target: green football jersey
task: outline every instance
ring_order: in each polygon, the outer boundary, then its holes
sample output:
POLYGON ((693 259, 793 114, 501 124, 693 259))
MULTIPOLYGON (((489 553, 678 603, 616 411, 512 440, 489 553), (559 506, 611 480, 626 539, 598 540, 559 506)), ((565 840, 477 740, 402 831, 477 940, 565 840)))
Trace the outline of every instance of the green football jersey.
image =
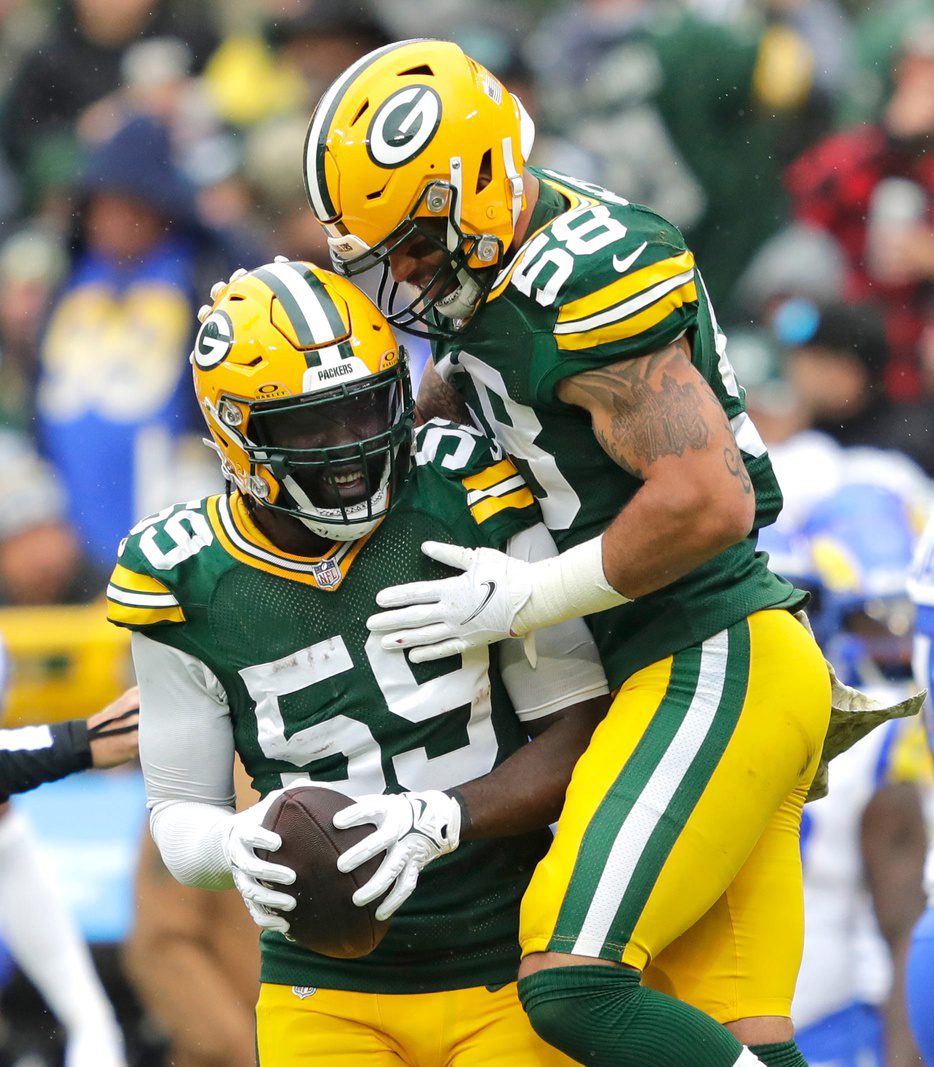
POLYGON ((686 333, 692 344, 694 364, 716 394, 731 424, 756 493, 754 533, 674 583, 630 603, 589 618, 611 686, 616 686, 641 667, 706 639, 760 608, 798 606, 806 596, 768 570, 765 557, 756 553, 756 530, 774 521, 781 508, 781 494, 764 445, 745 410, 744 395, 726 355, 726 340, 718 327, 699 274, 678 230, 657 214, 589 183, 532 168, 542 186, 525 243, 496 281, 486 302, 459 337, 434 346, 433 356, 440 376, 460 390, 479 426, 502 444, 539 500, 545 521, 562 551, 602 532, 643 483, 615 463, 597 443, 587 411, 561 402, 555 393, 560 381, 581 372, 654 352, 686 333))
MULTIPOLYGON (((428 664, 410 663, 403 653, 386 651, 364 622, 375 609, 375 594, 388 585, 441 578, 452 572, 421 553, 424 540, 501 548, 512 535, 542 520, 535 499, 496 444, 453 424, 434 422, 419 430, 416 463, 388 517, 367 539, 337 545, 320 561, 280 553, 253 525, 238 493, 180 504, 138 524, 123 544, 107 595, 110 620, 198 658, 214 673, 226 692, 237 750, 260 795, 304 779, 355 795, 453 787, 488 773, 527 741, 528 735, 504 687, 495 646, 428 664)), ((274 932, 261 934, 263 982, 395 993, 461 988, 514 981, 518 964, 518 905, 532 872, 551 840, 547 829, 506 839, 468 842, 424 870, 414 893, 396 914, 382 943, 369 957, 347 961, 315 955, 274 932)))

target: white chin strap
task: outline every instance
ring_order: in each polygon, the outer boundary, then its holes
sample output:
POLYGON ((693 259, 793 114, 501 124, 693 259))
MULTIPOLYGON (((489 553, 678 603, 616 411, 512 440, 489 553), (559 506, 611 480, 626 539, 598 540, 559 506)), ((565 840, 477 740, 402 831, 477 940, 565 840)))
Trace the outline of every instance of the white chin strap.
POLYGON ((435 309, 440 314, 453 320, 462 320, 468 318, 476 309, 481 293, 481 287, 469 274, 465 269, 458 272, 459 287, 441 301, 435 304, 435 309))
MULTIPOLYGON (((434 305, 438 313, 451 320, 462 320, 470 317, 476 309, 481 293, 481 287, 466 269, 461 269, 456 273, 460 284, 454 291, 434 305)), ((451 157, 449 166, 453 211, 449 212, 446 244, 449 251, 454 253, 460 250, 460 236, 462 189, 462 161, 460 157, 451 157)))
POLYGON ((282 483, 302 511, 291 514, 312 532, 321 537, 340 542, 355 541, 371 532, 380 524, 388 509, 388 491, 389 463, 387 459, 386 469, 378 489, 368 500, 343 509, 323 509, 315 506, 293 477, 287 476, 282 483), (372 514, 373 518, 365 519, 366 514, 372 514), (359 515, 360 521, 354 521, 359 515))

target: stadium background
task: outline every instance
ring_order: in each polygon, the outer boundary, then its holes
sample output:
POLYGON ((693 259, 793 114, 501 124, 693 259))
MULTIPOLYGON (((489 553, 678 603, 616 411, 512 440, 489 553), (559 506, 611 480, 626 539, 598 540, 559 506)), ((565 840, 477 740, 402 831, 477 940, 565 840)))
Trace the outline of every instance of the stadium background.
MULTIPOLYGON (((6 646, 4 726, 86 716, 114 697, 132 678, 125 635, 105 623, 100 598, 118 541, 134 521, 176 500, 197 498, 220 484, 189 394, 188 358, 194 313, 217 278, 280 253, 325 264, 324 249, 301 190, 300 151, 307 120, 321 90, 352 61, 386 39, 431 35, 453 38, 522 97, 539 126, 533 162, 598 182, 661 211, 685 231, 731 339, 730 350, 758 426, 775 452, 790 508, 773 550, 802 581, 876 605, 867 618, 888 640, 874 667, 904 666, 912 619, 906 603, 907 560, 927 516, 934 459, 934 156, 934 0, 495 0, 377 0, 370 4, 345 0, 0 0, 0 631, 6 646), (817 538, 816 508, 849 482, 884 487, 901 534, 901 554, 884 560, 890 580, 882 593, 870 581, 893 538, 872 503, 858 525, 870 534, 856 561, 817 538)), ((164 1038, 128 980, 124 945, 135 926, 133 880, 145 819, 139 774, 133 769, 81 776, 31 793, 19 802, 43 841, 126 1029, 131 1064, 163 1063, 164 1038)), ((0 1065, 58 1063, 61 1034, 34 992, 8 959, 0 965, 0 1065)), ((859 659, 865 649, 841 633, 846 612, 827 615, 824 639, 859 659)), ((415 345, 415 372, 427 354, 415 345)))

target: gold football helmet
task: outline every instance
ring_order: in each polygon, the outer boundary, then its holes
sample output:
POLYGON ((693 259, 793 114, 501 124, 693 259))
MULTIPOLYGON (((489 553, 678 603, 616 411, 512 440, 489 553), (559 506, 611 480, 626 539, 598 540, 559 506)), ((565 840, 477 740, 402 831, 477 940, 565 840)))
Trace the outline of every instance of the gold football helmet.
POLYGON ((392 44, 369 53, 341 75, 322 96, 311 120, 305 144, 305 184, 312 211, 326 230, 335 270, 353 276, 381 264, 384 272, 379 298, 394 326, 439 337, 457 333, 487 295, 514 235, 516 223, 525 204, 522 171, 534 138, 534 125, 521 104, 496 78, 453 43, 435 40, 415 40, 392 44), (433 277, 406 306, 396 307, 399 286, 394 284, 385 303, 390 254, 417 236, 443 255, 433 277))
POLYGON ((332 540, 354 540, 373 530, 385 515, 408 469, 414 414, 406 357, 384 316, 352 282, 303 262, 290 262, 281 257, 273 263, 236 275, 220 292, 198 331, 191 357, 195 389, 226 477, 261 505, 288 513, 317 535, 332 540))

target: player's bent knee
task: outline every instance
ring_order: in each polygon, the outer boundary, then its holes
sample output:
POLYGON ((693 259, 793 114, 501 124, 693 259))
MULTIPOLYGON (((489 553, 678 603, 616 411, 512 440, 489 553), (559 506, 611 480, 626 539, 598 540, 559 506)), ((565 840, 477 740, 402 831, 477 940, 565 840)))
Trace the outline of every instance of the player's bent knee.
MULTIPOLYGON (((592 966, 544 966, 519 980, 518 989, 520 1000, 534 1030, 546 1042, 579 1062, 588 1062, 605 1041, 604 1022, 608 1006, 612 1006, 611 1014, 618 1019, 623 1019, 637 1008, 641 992, 639 973, 630 969, 617 966, 601 966, 605 961, 591 961, 592 966)), ((614 1061, 621 1067, 642 1067, 639 1057, 629 1058, 629 1051, 624 1047, 617 1050, 618 1056, 614 1061)))

